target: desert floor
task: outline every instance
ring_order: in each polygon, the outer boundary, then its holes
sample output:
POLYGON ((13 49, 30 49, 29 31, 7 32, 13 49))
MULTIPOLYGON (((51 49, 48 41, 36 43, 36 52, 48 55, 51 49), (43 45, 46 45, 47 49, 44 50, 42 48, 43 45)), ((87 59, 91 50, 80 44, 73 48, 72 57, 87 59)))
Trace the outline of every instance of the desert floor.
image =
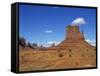
POLYGON ((96 67, 96 53, 95 49, 91 49, 87 50, 89 49, 75 48, 73 47, 72 49, 58 50, 42 50, 27 48, 20 48, 19 53, 19 70, 22 71, 30 71, 43 70, 47 70, 58 69, 62 69, 77 68, 81 68, 92 67, 96 67))

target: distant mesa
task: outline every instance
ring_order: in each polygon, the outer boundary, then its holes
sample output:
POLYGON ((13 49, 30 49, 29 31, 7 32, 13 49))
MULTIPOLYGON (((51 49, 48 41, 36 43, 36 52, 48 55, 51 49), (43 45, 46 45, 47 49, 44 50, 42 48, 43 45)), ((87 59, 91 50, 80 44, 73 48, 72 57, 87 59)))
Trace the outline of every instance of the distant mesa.
POLYGON ((19 40, 19 45, 22 47, 26 47, 26 39, 22 37, 20 37, 19 40))
POLYGON ((19 40, 19 46, 23 48, 28 47, 34 49, 38 48, 38 44, 34 43, 30 43, 30 42, 27 43, 25 38, 24 37, 20 37, 19 40))
POLYGON ((33 49, 34 49, 38 48, 38 44, 34 43, 32 43, 28 42, 27 47, 29 47, 33 49))

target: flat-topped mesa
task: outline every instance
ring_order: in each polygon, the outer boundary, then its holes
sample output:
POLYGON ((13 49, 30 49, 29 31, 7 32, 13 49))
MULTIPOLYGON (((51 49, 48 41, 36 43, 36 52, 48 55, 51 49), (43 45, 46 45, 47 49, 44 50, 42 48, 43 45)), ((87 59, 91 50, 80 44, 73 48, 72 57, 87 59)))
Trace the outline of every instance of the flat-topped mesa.
POLYGON ((83 33, 80 32, 79 27, 80 26, 74 25, 68 25, 66 28, 66 35, 65 40, 72 40, 70 41, 77 40, 75 41, 79 40, 77 41, 81 40, 85 40, 83 33))

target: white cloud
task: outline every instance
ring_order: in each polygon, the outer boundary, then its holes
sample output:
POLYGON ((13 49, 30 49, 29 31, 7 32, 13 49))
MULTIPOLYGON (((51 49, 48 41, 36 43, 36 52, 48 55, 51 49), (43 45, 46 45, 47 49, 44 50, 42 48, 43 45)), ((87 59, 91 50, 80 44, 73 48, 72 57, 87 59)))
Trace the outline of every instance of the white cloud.
POLYGON ((51 30, 46 30, 45 33, 53 33, 53 31, 51 30))
POLYGON ((57 45, 61 42, 53 41, 49 41, 46 43, 38 44, 38 46, 42 46, 41 45, 45 47, 51 47, 51 46, 54 42, 56 46, 57 45))
POLYGON ((91 40, 87 39, 86 41, 91 44, 91 45, 96 46, 96 42, 93 40, 91 40))
POLYGON ((61 42, 53 41, 49 41, 48 44, 51 45, 52 45, 54 42, 56 46, 57 45, 61 42))
POLYGON ((74 21, 73 19, 72 25, 79 25, 86 24, 86 22, 84 18, 80 17, 78 19, 77 17, 74 21))

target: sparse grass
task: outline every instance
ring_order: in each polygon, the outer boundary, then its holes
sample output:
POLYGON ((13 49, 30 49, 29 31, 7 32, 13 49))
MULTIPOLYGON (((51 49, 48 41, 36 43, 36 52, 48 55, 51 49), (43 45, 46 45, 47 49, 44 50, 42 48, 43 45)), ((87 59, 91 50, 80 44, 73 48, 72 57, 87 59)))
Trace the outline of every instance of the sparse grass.
POLYGON ((60 50, 62 51, 60 52, 57 50, 49 50, 45 51, 35 50, 29 48, 23 49, 20 48, 19 57, 19 63, 20 63, 19 67, 20 69, 18 70, 23 71, 30 71, 39 70, 54 69, 62 69, 67 68, 65 69, 70 68, 76 68, 80 67, 78 68, 85 67, 87 65, 92 65, 88 67, 94 67, 96 64, 95 65, 96 61, 95 51, 92 51, 95 49, 88 50, 87 52, 87 50, 82 48, 82 49, 80 48, 76 49, 78 48, 74 49, 76 48, 72 48, 73 51, 70 53, 68 49, 64 50, 60 50), (71 57, 68 56, 71 55, 71 57), (83 55, 85 56, 80 56, 83 55))

